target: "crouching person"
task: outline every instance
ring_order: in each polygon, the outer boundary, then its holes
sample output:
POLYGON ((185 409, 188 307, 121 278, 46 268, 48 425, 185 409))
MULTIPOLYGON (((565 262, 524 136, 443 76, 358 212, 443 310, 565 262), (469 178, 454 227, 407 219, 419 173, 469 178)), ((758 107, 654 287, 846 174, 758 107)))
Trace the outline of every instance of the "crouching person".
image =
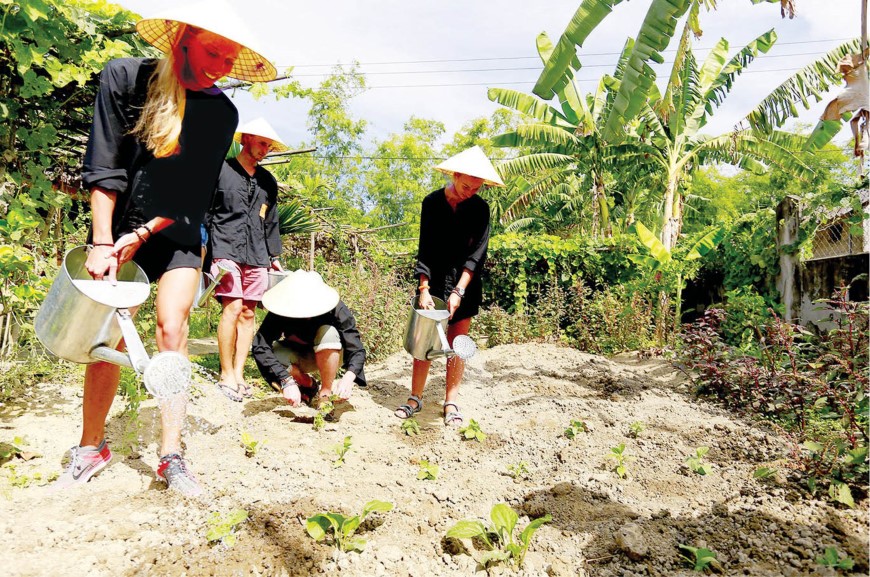
POLYGON ((292 407, 309 400, 316 406, 320 399, 336 395, 343 401, 351 397, 354 383, 365 387, 364 365, 366 353, 353 314, 340 299, 336 290, 326 285, 318 273, 299 270, 293 272, 262 296, 262 305, 268 312, 254 338, 252 349, 252 355, 264 379, 282 391, 284 397, 292 407), (345 369, 344 375, 336 381, 339 366, 345 369), (320 383, 311 374, 319 373, 320 383))

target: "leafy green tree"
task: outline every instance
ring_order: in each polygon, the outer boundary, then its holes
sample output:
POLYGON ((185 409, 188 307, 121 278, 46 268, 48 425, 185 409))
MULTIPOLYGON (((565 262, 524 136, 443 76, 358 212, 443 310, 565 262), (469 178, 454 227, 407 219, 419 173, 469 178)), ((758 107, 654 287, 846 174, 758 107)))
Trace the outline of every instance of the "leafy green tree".
POLYGON ((444 125, 440 122, 412 117, 404 126, 404 131, 378 143, 372 155, 371 168, 365 176, 366 205, 370 208, 368 215, 372 227, 406 224, 406 226, 384 230, 381 236, 388 238, 406 238, 416 236, 419 225, 420 204, 424 196, 438 187, 442 179, 431 167, 437 163, 433 159, 436 155, 436 142, 445 133, 444 125))
POLYGON ((131 35, 135 16, 115 5, 81 0, 22 0, 0 3, 0 197, 0 324, 13 313, 21 324, 27 324, 27 316, 43 296, 47 286, 45 279, 53 276, 46 268, 51 261, 44 257, 53 252, 59 257, 62 253, 64 235, 74 231, 69 215, 70 195, 78 190, 78 167, 87 137, 96 90, 97 74, 111 58, 150 53, 135 36, 131 35))

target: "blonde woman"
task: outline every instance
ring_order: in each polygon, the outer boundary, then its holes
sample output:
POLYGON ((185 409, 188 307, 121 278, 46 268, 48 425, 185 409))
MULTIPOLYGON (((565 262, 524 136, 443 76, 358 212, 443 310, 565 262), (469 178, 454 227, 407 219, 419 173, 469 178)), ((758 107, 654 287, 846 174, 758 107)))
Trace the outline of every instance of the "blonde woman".
MULTIPOLYGON (((156 310, 157 316, 156 340, 158 350, 186 353, 188 316, 200 278, 201 256, 200 228, 239 118, 233 103, 213 84, 226 75, 248 80, 269 80, 275 76, 275 68, 249 47, 249 34, 239 27, 240 18, 222 0, 178 8, 160 18, 141 20, 136 27, 141 36, 166 54, 161 60, 129 58, 110 61, 102 72, 82 175, 83 185, 91 190, 93 248, 85 264, 92 277, 114 283, 118 266, 132 259, 141 266, 152 282, 157 282, 156 310)), ((85 374, 82 435, 79 445, 72 448, 70 463, 53 487, 56 491, 84 483, 108 464, 112 457, 105 440, 105 421, 117 389, 120 368, 102 361, 88 366, 85 374)), ((185 419, 184 398, 180 405, 162 407, 162 438, 157 476, 172 489, 191 497, 203 492, 181 454, 181 428, 185 419)))

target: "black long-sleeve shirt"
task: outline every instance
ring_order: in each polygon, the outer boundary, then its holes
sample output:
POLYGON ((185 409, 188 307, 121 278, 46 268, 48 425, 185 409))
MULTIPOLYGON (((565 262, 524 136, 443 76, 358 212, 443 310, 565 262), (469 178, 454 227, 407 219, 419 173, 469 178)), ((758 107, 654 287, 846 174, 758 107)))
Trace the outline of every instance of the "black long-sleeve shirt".
POLYGON ((355 382, 361 386, 366 386, 364 367, 366 353, 353 314, 343 302, 339 302, 333 310, 316 317, 306 318, 288 318, 271 313, 267 314, 254 338, 252 349, 252 355, 264 379, 268 382, 279 382, 290 375, 287 369, 276 357, 271 344, 277 340, 294 336, 303 343, 312 345, 317 331, 322 326, 327 325, 335 327, 339 334, 343 350, 343 368, 347 371, 352 371, 356 376, 355 382))
POLYGON ((224 258, 240 264, 263 267, 269 266, 271 258, 281 254, 281 243, 277 207, 278 186, 274 177, 263 167, 257 166, 252 177, 235 158, 225 162, 222 168, 212 208, 207 217, 207 223, 213 258, 224 258))
POLYGON ((196 246, 200 244, 200 226, 211 203, 222 164, 238 122, 238 114, 230 99, 217 88, 204 91, 187 90, 178 154, 164 158, 155 158, 138 138, 130 133, 137 122, 146 98, 149 82, 157 63, 155 59, 123 58, 110 61, 102 71, 82 173, 83 186, 88 189, 98 187, 118 193, 112 220, 114 239, 156 217, 171 218, 175 223, 159 232, 180 245, 196 246))
POLYGON ((450 322, 456 322, 476 315, 482 300, 482 285, 480 272, 485 263, 490 230, 488 202, 476 195, 458 203, 455 212, 447 201, 444 188, 426 195, 422 203, 420 226, 420 233, 415 276, 426 274, 430 281, 430 294, 446 301, 466 268, 473 274, 460 305, 450 322))

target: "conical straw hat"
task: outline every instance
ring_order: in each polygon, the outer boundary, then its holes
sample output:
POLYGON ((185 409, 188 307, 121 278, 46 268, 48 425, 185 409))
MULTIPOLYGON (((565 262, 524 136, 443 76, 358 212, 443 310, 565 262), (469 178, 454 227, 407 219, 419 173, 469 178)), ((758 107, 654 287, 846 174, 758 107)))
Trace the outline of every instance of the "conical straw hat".
POLYGON ((485 184, 493 186, 505 186, 497 171, 483 151, 479 146, 475 146, 449 158, 434 168, 439 171, 449 175, 459 173, 483 179, 485 184))
POLYGON ((265 292, 261 301, 264 308, 270 312, 284 317, 295 318, 308 318, 317 316, 330 311, 336 307, 339 301, 338 291, 326 285, 319 273, 312 271, 297 270, 287 274, 285 278, 273 287, 265 292))
POLYGON ((228 4, 223 0, 210 0, 189 4, 180 2, 175 6, 154 17, 140 20, 135 26, 142 38, 165 53, 169 52, 180 24, 186 24, 215 33, 241 45, 242 49, 228 75, 236 79, 255 82, 273 80, 277 74, 275 67, 254 48, 257 44, 255 35, 243 24, 240 15, 228 4))
POLYGON ((272 141, 272 150, 276 152, 284 152, 290 149, 280 138, 274 129, 268 123, 264 118, 259 117, 240 126, 237 130, 234 136, 235 141, 241 144, 241 138, 242 134, 248 134, 266 138, 272 141))

